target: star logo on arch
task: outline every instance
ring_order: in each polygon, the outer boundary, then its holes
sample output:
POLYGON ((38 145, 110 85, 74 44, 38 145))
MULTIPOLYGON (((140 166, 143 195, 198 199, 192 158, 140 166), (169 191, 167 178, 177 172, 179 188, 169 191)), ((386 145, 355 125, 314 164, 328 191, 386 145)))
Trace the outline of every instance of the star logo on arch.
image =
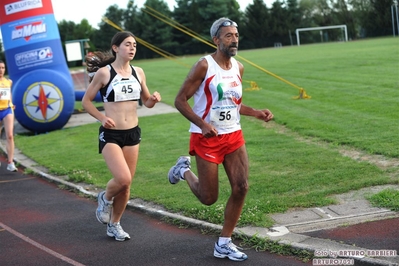
POLYGON ((37 113, 40 111, 41 114, 45 121, 46 119, 47 121, 47 113, 48 109, 53 110, 52 106, 51 105, 56 102, 61 100, 59 99, 61 98, 50 98, 51 94, 51 91, 46 94, 45 90, 42 85, 43 84, 39 84, 39 87, 38 94, 33 96, 35 100, 29 103, 27 103, 27 106, 36 107, 35 113, 37 113))

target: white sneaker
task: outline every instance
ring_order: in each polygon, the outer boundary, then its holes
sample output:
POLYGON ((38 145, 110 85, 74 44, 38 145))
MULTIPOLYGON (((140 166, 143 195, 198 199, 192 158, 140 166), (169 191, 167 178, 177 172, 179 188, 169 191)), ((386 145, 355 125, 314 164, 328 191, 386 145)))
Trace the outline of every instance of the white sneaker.
POLYGON ((214 257, 220 258, 224 258, 228 257, 230 260, 237 261, 243 261, 247 259, 249 257, 244 253, 239 251, 237 246, 230 241, 228 243, 220 246, 219 247, 218 242, 215 243, 214 250, 214 257))
POLYGON ((106 203, 104 199, 105 191, 103 191, 98 194, 98 207, 96 210, 96 217, 99 222, 105 224, 109 223, 110 221, 111 216, 112 212, 112 203, 114 202, 108 203, 106 203))
POLYGON ((18 170, 13 162, 11 164, 10 162, 7 166, 7 170, 12 172, 16 172, 18 170))
POLYGON ((185 180, 183 176, 181 175, 181 171, 179 171, 183 168, 187 168, 190 169, 191 167, 191 160, 189 156, 183 156, 179 157, 175 165, 171 167, 168 173, 168 177, 169 181, 171 184, 175 184, 179 182, 181 180, 185 180))
POLYGON ((118 222, 114 224, 108 224, 107 227, 107 234, 109 237, 113 237, 118 241, 123 241, 128 240, 130 239, 130 235, 123 230, 120 224, 120 222, 118 222))

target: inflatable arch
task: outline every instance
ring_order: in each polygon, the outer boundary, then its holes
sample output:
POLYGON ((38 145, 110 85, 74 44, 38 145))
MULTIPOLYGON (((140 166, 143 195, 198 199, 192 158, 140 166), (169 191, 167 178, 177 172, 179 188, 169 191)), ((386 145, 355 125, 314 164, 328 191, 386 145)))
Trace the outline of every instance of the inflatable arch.
POLYGON ((15 106, 15 117, 20 124, 27 129, 36 133, 42 133, 60 129, 68 122, 74 110, 75 100, 74 84, 68 68, 60 39, 57 23, 54 16, 51 0, 2 0, 0 10, 0 24, 9 78, 13 80, 12 99, 15 106))

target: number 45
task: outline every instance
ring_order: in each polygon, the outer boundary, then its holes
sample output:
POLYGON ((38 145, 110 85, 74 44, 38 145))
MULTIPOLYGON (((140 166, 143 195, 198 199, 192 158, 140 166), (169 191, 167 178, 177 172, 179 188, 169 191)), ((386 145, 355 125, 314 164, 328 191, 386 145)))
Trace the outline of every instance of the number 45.
POLYGON ((126 86, 128 87, 124 86, 122 88, 122 92, 126 93, 124 94, 128 93, 132 93, 133 90, 131 85, 126 86))

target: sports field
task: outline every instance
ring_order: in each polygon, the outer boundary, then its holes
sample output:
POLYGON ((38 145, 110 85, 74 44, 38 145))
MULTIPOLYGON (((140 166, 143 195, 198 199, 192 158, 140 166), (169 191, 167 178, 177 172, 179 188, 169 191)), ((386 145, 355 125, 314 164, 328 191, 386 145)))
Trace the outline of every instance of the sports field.
MULTIPOLYGON (((302 208, 336 203, 333 195, 372 186, 386 184, 399 184, 399 38, 383 38, 342 43, 331 43, 240 51, 237 59, 245 65, 243 103, 256 108, 268 108, 275 114, 275 120, 267 124, 248 117, 242 117, 242 124, 250 161, 250 189, 239 225, 271 226, 272 222, 267 214, 286 211, 291 208, 302 208), (293 99, 300 94, 298 88, 303 88, 311 99, 293 99)), ((230 193, 227 179, 221 166, 219 201, 212 206, 203 206, 195 198, 186 184, 170 185, 166 177, 169 169, 180 155, 187 154, 189 137, 187 120, 177 113, 140 118, 142 137, 138 169, 132 186, 131 196, 159 204, 170 210, 215 223, 221 223, 224 204, 230 193)), ((95 123, 75 128, 65 129, 34 136, 16 136, 16 145, 22 152, 48 168, 55 174, 67 174, 72 181, 89 183, 104 187, 110 176, 103 160, 97 149, 97 130, 99 125, 95 123)), ((148 87, 161 93, 163 102, 173 105, 174 98, 190 67, 201 56, 197 55, 174 60, 162 59, 131 62, 145 70, 148 87)))

